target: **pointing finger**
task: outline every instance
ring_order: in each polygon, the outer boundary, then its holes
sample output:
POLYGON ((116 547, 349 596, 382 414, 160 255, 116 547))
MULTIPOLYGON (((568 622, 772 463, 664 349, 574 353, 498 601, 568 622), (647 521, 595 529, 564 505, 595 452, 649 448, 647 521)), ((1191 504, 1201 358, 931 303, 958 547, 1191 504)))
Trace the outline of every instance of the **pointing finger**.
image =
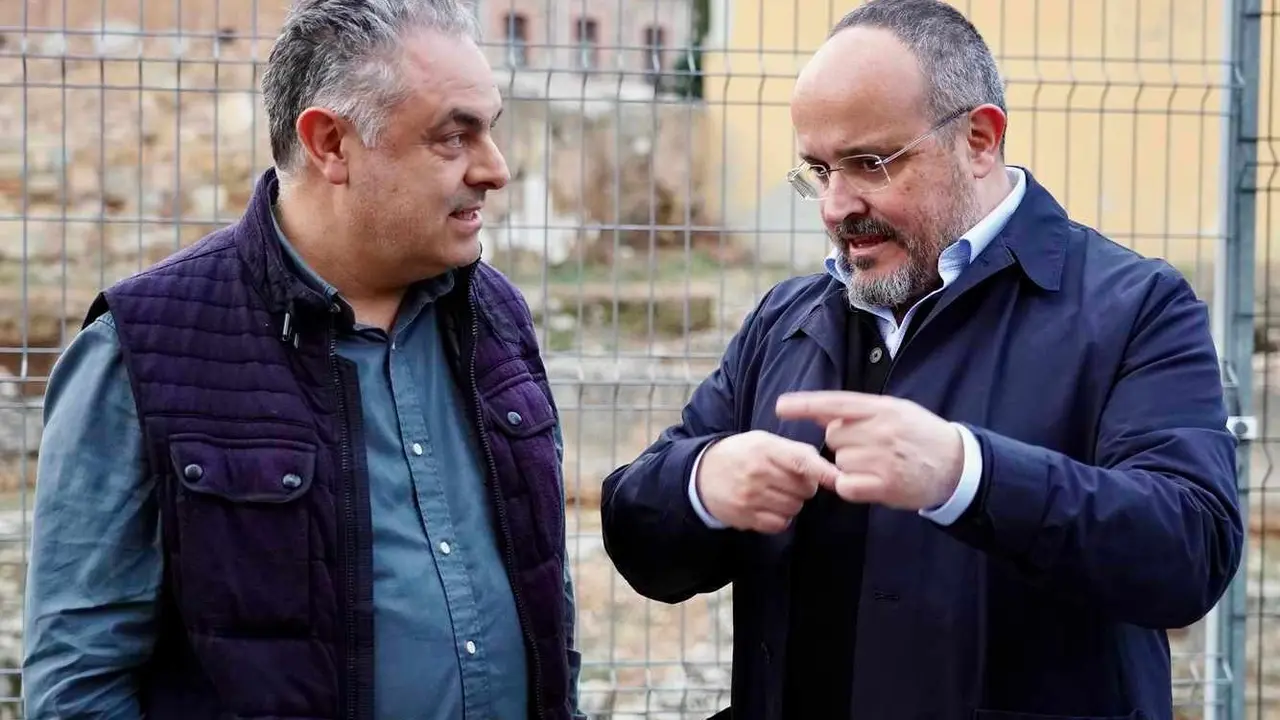
POLYGON ((782 419, 808 419, 822 424, 826 424, 836 420, 859 420, 871 418, 882 412, 889 399, 883 396, 846 391, 803 391, 783 394, 779 397, 775 406, 776 415, 782 419))

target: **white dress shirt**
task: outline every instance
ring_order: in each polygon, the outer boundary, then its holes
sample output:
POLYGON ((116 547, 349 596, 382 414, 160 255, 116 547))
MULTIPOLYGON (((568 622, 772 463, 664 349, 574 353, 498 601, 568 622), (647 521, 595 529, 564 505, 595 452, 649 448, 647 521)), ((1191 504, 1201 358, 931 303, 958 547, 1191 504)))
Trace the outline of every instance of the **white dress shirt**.
MULTIPOLYGON (((1019 168, 1009 166, 1006 170, 1013 186, 1011 191, 993 210, 942 252, 938 260, 938 271, 942 281, 942 286, 921 299, 908 310, 901 323, 897 323, 892 309, 854 304, 858 308, 873 315, 891 358, 896 356, 907 328, 921 303, 949 287, 1005 226, 1025 194, 1025 173, 1019 168)), ((950 525, 968 508, 976 495, 983 469, 980 449, 974 435, 961 424, 952 423, 961 436, 964 454, 961 476, 951 497, 940 506, 919 511, 921 515, 941 525, 950 525)), ((688 486, 689 498, 697 515, 710 527, 719 529, 727 526, 710 515, 697 493, 696 480, 702 454, 694 462, 688 486)), ((834 248, 825 261, 826 271, 844 284, 848 279, 839 271, 834 248)))

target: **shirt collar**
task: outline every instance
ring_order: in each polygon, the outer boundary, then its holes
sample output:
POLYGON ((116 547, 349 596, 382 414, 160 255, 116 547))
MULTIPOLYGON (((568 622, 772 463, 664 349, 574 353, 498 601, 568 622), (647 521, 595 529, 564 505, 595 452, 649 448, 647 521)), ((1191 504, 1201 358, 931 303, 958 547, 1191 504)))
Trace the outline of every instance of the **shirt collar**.
MULTIPOLYGON (((347 305, 337 289, 325 280, 308 265, 282 231, 277 215, 278 209, 273 204, 271 214, 272 224, 277 238, 285 252, 287 259, 292 262, 306 284, 314 290, 322 294, 329 303, 336 302, 347 305)), ((437 277, 416 284, 410 288, 410 294, 402 308, 411 308, 414 314, 426 304, 448 293, 453 287, 453 273, 449 272, 437 277)))
POLYGON ((278 208, 273 205, 271 215, 272 225, 277 239, 284 250, 287 258, 301 275, 304 282, 311 288, 322 294, 328 302, 334 302, 338 297, 338 291, 314 271, 302 258, 283 232, 277 216, 278 208))
MULTIPOLYGON (((938 269, 944 288, 949 286, 973 260, 980 255, 1005 226, 1025 195, 1026 187, 1026 176, 1023 170, 1017 167, 1009 166, 1006 171, 1013 186, 1010 192, 995 208, 961 236, 959 240, 946 248, 939 256, 938 269)), ((834 278, 847 286, 848 280, 836 262, 836 252, 834 248, 824 260, 825 270, 834 278)), ((861 308, 868 310, 889 310, 886 308, 861 308)))

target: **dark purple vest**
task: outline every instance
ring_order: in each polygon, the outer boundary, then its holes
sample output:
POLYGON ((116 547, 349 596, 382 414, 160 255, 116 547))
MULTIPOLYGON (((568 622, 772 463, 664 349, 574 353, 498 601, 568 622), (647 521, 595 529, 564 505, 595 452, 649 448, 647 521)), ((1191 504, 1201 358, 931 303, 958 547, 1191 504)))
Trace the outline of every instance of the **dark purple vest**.
MULTIPOLYGON (((145 675, 144 712, 156 720, 236 717, 363 720, 372 716, 372 549, 359 394, 353 367, 335 353, 335 330, 352 320, 306 286, 285 264, 268 214, 277 189, 273 170, 259 180, 244 218, 107 290, 90 309, 88 322, 108 308, 115 318, 145 435, 149 471, 157 480, 165 563, 159 646, 145 675)), ((554 432, 557 416, 527 305, 517 290, 492 267, 479 263, 460 271, 454 291, 440 301, 440 328, 455 376, 465 392, 484 461, 529 660, 531 716, 569 718, 563 545, 564 513, 554 432)))

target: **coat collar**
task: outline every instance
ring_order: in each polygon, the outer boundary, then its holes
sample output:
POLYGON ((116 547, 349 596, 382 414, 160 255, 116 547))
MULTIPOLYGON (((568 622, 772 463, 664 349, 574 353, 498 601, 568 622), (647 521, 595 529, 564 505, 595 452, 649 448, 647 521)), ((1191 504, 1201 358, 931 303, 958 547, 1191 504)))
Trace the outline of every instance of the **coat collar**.
POLYGON ((803 334, 814 340, 833 361, 838 365, 842 356, 842 349, 845 313, 849 311, 845 288, 836 278, 824 273, 821 280, 823 284, 822 290, 818 297, 799 317, 788 330, 783 339, 789 339, 798 334, 803 334))
POLYGON ((1066 258, 1067 245, 1073 224, 1066 211, 1046 188, 1035 180, 1031 173, 1024 168, 1027 180, 1026 194, 1022 203, 992 244, 1002 245, 1027 278, 1043 290, 1056 292, 1060 289, 1066 258))
POLYGON ((278 195, 279 185, 275 168, 269 168, 258 178, 244 214, 232 229, 238 253, 248 269, 252 283, 257 287, 270 312, 276 313, 285 311, 291 304, 298 303, 308 306, 327 307, 327 302, 322 294, 312 289, 286 265, 282 249, 276 240, 272 215, 272 207, 278 195))

